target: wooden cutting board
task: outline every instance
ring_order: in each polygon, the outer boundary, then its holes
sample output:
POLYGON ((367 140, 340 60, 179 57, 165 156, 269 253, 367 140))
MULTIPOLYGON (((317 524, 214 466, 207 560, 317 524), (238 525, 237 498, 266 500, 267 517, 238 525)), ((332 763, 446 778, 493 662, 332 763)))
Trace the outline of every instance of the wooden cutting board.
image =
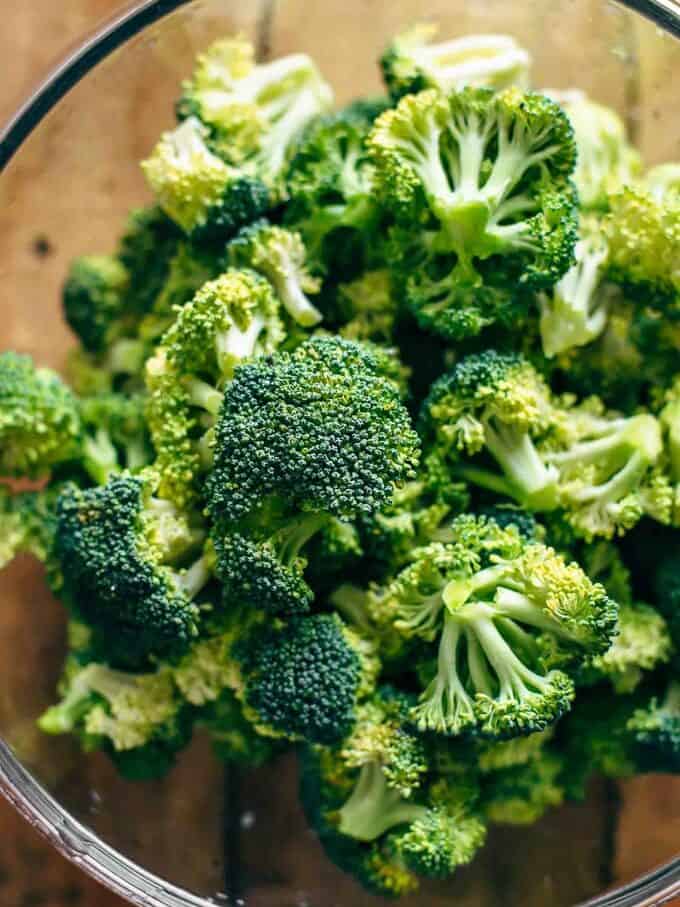
MULTIPOLYGON (((558 827, 549 819, 521 837, 522 846, 513 854, 514 831, 495 831, 489 848, 456 886, 454 903, 468 907, 494 907, 511 903, 540 907, 551 904, 551 885, 577 892, 630 878, 677 851, 680 840, 680 786, 676 782, 672 797, 667 779, 639 779, 622 787, 618 809, 604 809, 605 789, 596 790, 591 806, 571 806, 558 827), (589 839, 578 879, 559 870, 564 847, 580 846, 585 831, 589 839), (529 879, 545 879, 544 887, 529 884, 529 879), (569 842, 560 836, 570 829, 569 842)), ((565 4, 559 18, 554 5, 536 1, 533 25, 551 33, 546 52, 557 58, 562 40, 571 66, 554 71, 561 87, 588 68, 599 98, 614 103, 639 99, 634 125, 643 144, 658 159, 680 157, 680 114, 677 103, 677 80, 665 80, 666 54, 680 56, 669 44, 659 49, 650 27, 631 27, 601 2, 565 4), (635 51, 647 62, 653 46, 654 59, 643 79, 621 78, 620 54, 635 51), (644 103, 651 91, 660 100, 657 109, 644 103), (584 51, 580 57, 571 52, 578 42, 584 51), (618 41, 618 58, 609 48, 618 41)), ((206 865, 187 867, 187 876, 214 877, 217 888, 222 852, 220 813, 213 805, 223 797, 223 775, 200 741, 181 765, 171 784, 154 784, 141 796, 130 796, 129 787, 116 785, 102 760, 74 761, 69 786, 104 784, 109 792, 107 803, 93 805, 103 834, 129 837, 130 846, 140 848, 151 818, 154 838, 143 842, 149 865, 180 864, 202 848, 206 865), (177 797, 178 784, 190 790, 194 777, 201 777, 200 790, 184 798, 177 797), (206 813, 213 818, 206 824, 199 820, 206 813)), ((0 349, 24 344, 44 350, 45 360, 58 366, 69 339, 66 331, 40 334, 41 287, 53 287, 69 256, 79 250, 93 251, 93 236, 113 236, 110 214, 129 207, 126 192, 113 180, 92 183, 92 224, 81 236, 48 214, 40 220, 44 200, 34 188, 36 168, 50 166, 48 145, 31 153, 13 177, 13 190, 23 205, 34 206, 36 227, 12 237, 4 249, 0 349)), ((331 875, 322 854, 306 839, 295 795, 295 765, 285 758, 275 773, 279 793, 274 794, 271 772, 254 773, 242 782, 238 808, 245 817, 266 814, 266 826, 244 821, 239 855, 257 907, 290 907, 295 891, 307 892, 310 905, 323 907, 324 883, 341 903, 361 907, 364 897, 350 880, 331 875), (275 867, 269 875, 261 869, 266 862, 275 867)), ((379 17, 382 29, 395 29, 419 17, 421 0, 377 4, 369 0, 262 0, 258 3, 241 1, 236 18, 245 30, 260 29, 260 48, 273 53, 314 49, 327 76, 336 83, 342 100, 379 83, 362 17, 379 17)), ((5 0, 0 41, 3 80, 0 86, 0 118, 4 118, 55 57, 119 6, 118 0, 64 0, 60 2, 5 0)), ((71 866, 34 834, 4 801, 0 800, 0 904, 12 907, 121 907, 122 902, 71 866)), ((24 559, 13 566, 0 582, 0 660, 11 657, 24 636, 26 596, 44 600, 38 568, 24 559)), ((458 4, 437 0, 427 6, 455 31, 479 28, 481 12, 493 10, 502 26, 521 37, 527 21, 508 0, 458 4)), ((148 91, 126 105, 114 127, 130 134, 119 167, 133 167, 156 127, 148 124, 148 91)), ((56 670, 60 619, 55 605, 36 642, 52 670, 56 670)), ((46 695, 53 678, 46 669, 45 679, 26 677, 21 689, 9 692, 22 706, 46 695)), ((84 142, 93 161, 109 140, 106 130, 89 129, 86 123, 73 136, 74 146, 84 142)), ((432 894, 432 905, 452 903, 444 888, 432 894)), ((145 89, 161 78, 160 70, 149 67, 145 89)), ((63 141, 56 123, 53 138, 63 141)), ((67 182, 56 191, 70 191, 67 182)), ((538 61, 549 70, 547 58, 538 61)))

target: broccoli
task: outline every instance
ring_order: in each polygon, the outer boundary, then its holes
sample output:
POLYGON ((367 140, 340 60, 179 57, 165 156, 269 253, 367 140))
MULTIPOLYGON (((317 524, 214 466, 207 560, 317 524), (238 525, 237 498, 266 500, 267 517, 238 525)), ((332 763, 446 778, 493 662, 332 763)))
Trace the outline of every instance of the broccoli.
POLYGON ((675 646, 680 648, 680 569, 678 551, 674 548, 671 553, 663 555, 661 561, 656 568, 653 582, 656 606, 667 621, 669 630, 675 646))
POLYGON ((142 163, 142 169, 163 211, 189 236, 197 241, 226 238, 237 232, 239 228, 260 216, 269 209, 272 201, 270 189, 256 176, 248 176, 245 172, 226 163, 211 151, 206 143, 208 131, 196 117, 190 117, 173 130, 164 134, 149 158, 142 163))
POLYGON ((112 256, 86 256, 73 261, 63 289, 63 306, 66 320, 86 350, 90 352, 99 353, 110 346, 119 328, 124 306, 124 298, 130 282, 130 276, 127 270, 117 258, 112 256))
POLYGON ((208 734, 214 754, 225 763, 240 765, 249 768, 257 768, 271 761, 283 749, 281 741, 259 734, 245 716, 243 706, 231 689, 224 689, 216 700, 209 702, 199 710, 194 719, 195 727, 202 729, 208 734))
POLYGON ((173 684, 170 672, 162 666, 152 673, 136 674, 115 670, 105 664, 93 662, 83 665, 73 656, 67 660, 60 688, 62 699, 43 714, 38 722, 40 729, 49 734, 76 733, 87 751, 102 749, 112 758, 121 774, 133 780, 144 780, 164 775, 173 764, 176 753, 189 742, 192 726, 187 722, 182 703, 173 684))
POLYGON ((576 199, 569 177, 574 165, 576 152, 569 122, 557 105, 545 97, 509 89, 496 94, 489 90, 468 88, 447 97, 432 89, 404 97, 395 108, 379 116, 368 139, 369 152, 375 166, 374 185, 401 227, 392 234, 397 278, 405 282, 405 299, 422 325, 453 340, 473 334, 495 321, 513 325, 521 313, 524 291, 550 288, 571 267, 576 237, 576 199))
POLYGON ((578 243, 575 247, 575 263, 558 282, 550 292, 541 292, 538 297, 540 312, 540 329, 543 352, 549 359, 575 347, 581 347, 594 341, 605 329, 610 308, 617 297, 618 289, 606 281, 607 245, 597 220, 592 218, 582 218, 578 243))
POLYGON ((592 583, 576 563, 569 563, 547 546, 522 540, 513 526, 505 530, 486 518, 465 516, 452 523, 450 544, 434 543, 414 553, 412 562, 389 583, 380 596, 383 619, 391 621, 405 636, 439 642, 432 678, 412 714, 419 728, 451 735, 472 731, 497 739, 541 731, 568 709, 573 696, 573 682, 564 670, 588 655, 606 651, 616 630, 617 608, 602 586, 592 583))
POLYGON ((190 517, 178 511, 168 502, 155 498, 153 475, 117 475, 105 485, 94 489, 82 490, 72 485, 65 488, 58 499, 53 555, 64 579, 60 594, 75 616, 92 627, 99 648, 119 666, 137 666, 151 655, 161 656, 184 651, 197 633, 198 609, 191 601, 210 578, 210 556, 205 554, 188 567, 184 566, 200 547, 204 533, 193 525, 190 517))
POLYGON ((305 54, 292 54, 267 63, 254 65, 254 48, 247 41, 238 38, 217 40, 199 57, 192 78, 183 84, 183 94, 177 105, 178 118, 196 117, 205 125, 211 148, 228 163, 256 176, 270 186, 274 184, 284 168, 290 148, 309 122, 330 108, 333 98, 331 88, 322 78, 312 60, 305 54))
POLYGON ((532 438, 546 431, 554 418, 554 406, 549 389, 541 375, 519 354, 488 351, 461 359, 451 372, 436 381, 423 405, 421 416, 422 432, 430 437, 436 449, 457 459, 459 451, 473 455, 485 448, 502 468, 502 476, 473 464, 455 467, 461 477, 497 493, 513 497, 529 510, 551 510, 558 505, 558 470, 542 461, 532 438))
POLYGON ((311 124, 296 147, 286 172, 287 187, 290 197, 285 216, 286 222, 302 234, 313 261, 330 276, 340 272, 348 280, 373 262, 380 235, 380 211, 373 188, 373 167, 368 158, 366 140, 374 119, 375 110, 353 106, 336 113, 319 118, 311 124))
POLYGON ((176 255, 183 233, 173 221, 157 206, 133 210, 129 215, 125 231, 118 244, 117 257, 129 275, 129 282, 124 302, 126 311, 142 316, 151 311, 169 276, 172 258, 176 255))
POLYGON ((578 155, 573 178, 578 191, 580 204, 584 210, 606 210, 609 205, 609 196, 634 181, 641 171, 640 154, 628 143, 625 126, 619 116, 614 110, 594 102, 578 89, 564 92, 548 92, 564 109, 573 127, 578 155))
POLYGON ((680 164, 676 163, 665 163, 652 168, 644 175, 643 182, 645 188, 658 203, 662 204, 668 196, 680 194, 680 164))
POLYGON ((399 34, 392 40, 380 58, 380 64, 386 86, 395 102, 405 94, 417 92, 429 88, 437 88, 446 93, 470 86, 480 86, 501 89, 512 86, 527 88, 530 62, 529 54, 512 37, 504 35, 469 35, 438 43, 431 43, 438 30, 433 24, 418 24, 399 34))
POLYGON ((278 303, 269 284, 253 271, 230 269, 215 280, 206 283, 178 313, 175 321, 161 340, 161 345, 146 366, 146 383, 148 392, 147 419, 157 459, 155 465, 160 477, 160 493, 181 507, 196 500, 196 480, 210 463, 212 427, 220 408, 224 384, 230 380, 236 365, 244 359, 273 352, 285 335, 278 313, 278 303))
POLYGON ((267 628, 240 647, 243 677, 241 696, 246 706, 246 715, 259 733, 270 736, 322 744, 338 743, 348 734, 356 720, 357 702, 373 691, 380 666, 372 644, 342 623, 337 615, 320 614, 291 619, 283 628, 267 628))
POLYGON ((30 554, 44 562, 48 558, 54 531, 56 501, 59 491, 58 484, 40 491, 31 491, 14 493, 5 485, 0 482, 0 570, 10 563, 20 552, 30 554))
POLYGON ((488 773, 504 772, 527 764, 542 757, 546 743, 554 737, 556 725, 552 725, 544 729, 522 737, 517 737, 506 740, 492 741, 481 739, 476 742, 477 763, 481 774, 488 773))
POLYGON ((232 266, 251 268, 263 274, 272 284, 288 315, 296 322, 304 327, 314 326, 322 320, 322 315, 313 305, 306 294, 319 292, 321 282, 309 273, 306 267, 306 250, 300 234, 271 224, 264 220, 260 220, 245 228, 228 244, 227 255, 232 266))
POLYGON ((353 281, 339 284, 337 288, 338 307, 340 311, 342 323, 339 329, 340 335, 350 340, 389 343, 393 340, 395 326, 399 316, 399 306, 391 285, 391 280, 388 270, 378 269, 365 272, 353 281))
POLYGON ((486 819, 495 824, 514 825, 525 825, 533 823, 542 817, 547 810, 561 805, 564 799, 564 790, 560 782, 560 777, 563 770, 563 759, 557 752, 545 750, 536 754, 522 765, 516 765, 491 772, 484 778, 481 795, 484 815, 486 819))
POLYGON ((84 468, 97 484, 105 484, 111 475, 125 469, 134 472, 149 464, 151 457, 148 435, 144 418, 145 399, 140 395, 126 395, 111 392, 83 398, 79 404, 83 430, 82 451, 81 455, 84 468))
POLYGON ((634 735, 636 746, 636 755, 642 770, 654 772, 678 772, 680 768, 680 683, 672 678, 662 698, 654 697, 645 705, 635 711, 629 721, 626 729, 634 735))
POLYGON ((11 352, 0 353, 0 476, 36 477, 44 476, 55 466, 76 457, 79 453, 81 424, 76 398, 55 372, 45 368, 36 368, 30 357, 11 352))

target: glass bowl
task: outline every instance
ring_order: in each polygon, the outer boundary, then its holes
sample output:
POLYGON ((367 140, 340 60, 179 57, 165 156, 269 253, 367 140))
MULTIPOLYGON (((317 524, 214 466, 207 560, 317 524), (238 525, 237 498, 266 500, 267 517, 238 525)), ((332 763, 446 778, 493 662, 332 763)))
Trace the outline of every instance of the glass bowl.
MULTIPOLYGON (((194 0, 145 0, 99 30, 49 76, 0 134, 0 272, 3 290, 2 345, 32 354, 39 362, 59 368, 72 341, 60 315, 59 290, 69 260, 78 254, 109 250, 129 208, 147 199, 138 163, 172 119, 172 101, 195 53, 217 35, 240 32, 252 38, 262 59, 297 50, 312 53, 336 89, 339 103, 380 88, 375 58, 387 39, 400 27, 425 18, 441 23, 443 34, 508 31, 532 52, 534 84, 554 88, 579 87, 621 112, 649 164, 680 158, 680 8, 671 0, 629 0, 625 4, 593 0, 379 0, 194 0)), ((0 663, 2 667, 0 712, 0 789, 26 819, 69 859, 135 904, 162 907, 231 903, 257 907, 369 907, 380 903, 331 866, 304 822, 296 801, 296 765, 290 756, 265 770, 243 773, 216 764, 205 741, 197 738, 167 780, 140 785, 122 781, 101 756, 82 756, 69 741, 43 737, 34 722, 52 698, 64 644, 64 614, 45 589, 39 566, 20 558, 0 576, 0 663)), ((680 859, 672 860, 680 841, 680 780, 661 776, 594 785, 587 803, 567 806, 527 829, 497 830, 477 860, 446 885, 432 886, 403 904, 436 907, 446 904, 567 907, 577 903, 623 907, 661 904, 680 894, 680 859)))

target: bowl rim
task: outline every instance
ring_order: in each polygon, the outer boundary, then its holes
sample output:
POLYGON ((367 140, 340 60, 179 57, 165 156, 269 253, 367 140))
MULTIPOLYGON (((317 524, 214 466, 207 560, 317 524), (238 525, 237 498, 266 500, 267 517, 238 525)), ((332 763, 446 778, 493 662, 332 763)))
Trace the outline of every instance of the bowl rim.
MULTIPOLYGON (((70 861, 111 890, 139 907, 209 907, 215 900, 194 895, 164 880, 130 860, 105 842, 62 807, 21 763, 6 742, 0 738, 0 793, 50 844, 70 861)), ((174 12, 199 0, 137 0, 100 26, 63 58, 37 85, 6 123, 0 127, 0 175, 23 143, 56 105, 78 82, 111 53, 151 25, 174 12)), ((581 903, 578 907, 656 907, 680 895, 680 855, 669 862, 619 887, 581 903)), ((626 8, 652 21, 663 31, 680 40, 680 5, 677 0, 614 0, 615 4, 626 8)))

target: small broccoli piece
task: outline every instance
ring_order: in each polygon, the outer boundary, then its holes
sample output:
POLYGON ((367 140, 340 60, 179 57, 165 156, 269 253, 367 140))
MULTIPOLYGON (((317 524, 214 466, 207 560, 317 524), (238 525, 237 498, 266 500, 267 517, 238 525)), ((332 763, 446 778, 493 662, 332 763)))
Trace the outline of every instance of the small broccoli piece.
POLYGON ((296 322, 304 327, 310 327, 322 321, 322 315, 312 304, 307 295, 317 293, 320 288, 320 281, 309 273, 306 267, 306 249, 299 233, 270 224, 264 220, 260 220, 243 229, 227 246, 228 259, 233 266, 251 268, 261 273, 270 281, 289 316, 296 322))
POLYGON ((346 280, 370 265, 378 251, 380 210, 373 191, 373 167, 368 158, 366 140, 373 121, 374 110, 353 106, 342 111, 316 119, 306 131, 297 146, 286 173, 287 184, 290 200, 285 213, 286 222, 302 234, 312 259, 331 279, 341 273, 346 280))
POLYGON ((30 554, 42 561, 47 561, 54 531, 56 501, 59 491, 59 485, 42 490, 13 493, 4 484, 0 483, 0 570, 10 563, 20 552, 30 554))
POLYGON ((447 94, 471 85, 501 89, 513 86, 528 88, 530 60, 528 52, 511 37, 504 35, 469 35, 438 43, 431 43, 439 28, 431 24, 418 24, 399 34, 391 42, 381 56, 380 63, 385 83, 394 100, 398 100, 405 94, 417 92, 429 88, 437 88, 447 94))
MULTIPOLYGON (((543 527, 539 526, 533 514, 515 505, 509 504, 497 504, 480 508, 478 515, 494 521, 502 530, 513 526, 521 538, 528 541, 542 541, 544 534, 543 527)), ((448 539, 440 536, 437 540, 446 542, 448 539)))
POLYGON ((176 107, 179 118, 196 117, 207 127, 210 147, 229 164, 240 167, 271 185, 276 181, 285 165, 291 147, 309 122, 330 108, 333 99, 331 87, 324 81, 312 60, 306 54, 292 54, 258 66, 254 62, 254 48, 241 38, 217 40, 199 57, 191 79, 183 84, 183 96, 176 107))
POLYGON ((605 329, 610 308, 619 290, 605 280, 608 254, 607 245, 597 220, 591 217, 582 219, 578 241, 575 247, 575 263, 549 293, 539 293, 540 329, 543 351, 548 358, 564 353, 572 348, 587 345, 597 338, 605 329))
POLYGON ((616 693, 625 694, 633 692, 643 680, 644 674, 669 661, 672 653, 672 645, 666 621, 654 608, 642 603, 620 605, 618 633, 607 651, 590 659, 585 665, 579 679, 579 683, 592 684, 607 678, 616 693))
POLYGON ((134 473, 150 463, 151 454, 144 416, 145 399, 140 395, 125 395, 118 393, 105 393, 81 399, 79 404, 83 430, 82 451, 81 455, 84 468, 97 484, 105 484, 111 475, 126 469, 134 473))
POLYGON ((609 203, 609 196, 634 181, 641 171, 640 155, 628 142, 625 126, 619 115, 612 109, 596 103, 579 90, 562 92, 548 92, 564 109, 573 127, 578 155, 574 178, 582 208, 589 210, 606 210, 609 203))
POLYGON ((680 683, 673 678, 662 698, 653 697, 646 705, 635 711, 628 723, 627 728, 633 735, 637 746, 636 754, 642 768, 647 771, 656 772, 677 773, 680 769, 680 683))
POLYGON ((124 298, 124 308, 127 313, 141 317, 151 311, 169 276, 172 259, 177 253, 182 233, 175 223, 157 206, 132 210, 125 229, 118 245, 117 258, 129 274, 129 282, 124 298))
POLYGON ((71 265, 63 290, 63 306, 66 320, 86 350, 96 353, 102 352, 115 337, 123 311, 125 293, 129 287, 130 275, 122 263, 114 256, 86 256, 75 260, 71 265))
POLYGON ((521 355, 488 350, 483 353, 470 355, 459 361, 452 371, 435 382, 423 406, 421 416, 422 433, 431 438, 437 450, 456 459, 460 452, 475 454, 485 448, 501 467, 501 475, 473 464, 456 466, 456 473, 467 480, 498 493, 512 497, 531 510, 551 510, 558 505, 558 469, 543 462, 532 439, 548 429, 554 414, 550 391, 543 378, 521 355))
POLYGON ((30 357, 10 352, 0 353, 0 475, 38 477, 46 474, 56 465, 77 457, 79 448, 80 420, 76 398, 55 372, 45 368, 36 368, 30 357))
POLYGON ((520 767, 515 766, 494 772, 487 776, 482 791, 482 799, 484 815, 491 823, 507 825, 526 825, 531 824, 541 818, 547 810, 561 805, 564 799, 564 791, 560 783, 560 777, 563 767, 563 759, 555 752, 543 752, 520 767))
POLYGON ((680 195, 680 164, 674 162, 662 164, 652 168, 644 175, 643 182, 645 188, 659 204, 663 204, 666 199, 672 195, 676 196, 680 195))
POLYGON ((211 463, 212 427, 221 405, 224 384, 231 379, 235 367, 244 359, 273 352, 285 335, 278 313, 278 303, 269 284, 253 271, 230 269, 218 278, 205 284, 178 313, 175 321, 163 337, 159 348, 146 365, 146 382, 148 393, 147 420, 157 459, 155 465, 160 477, 160 493, 182 508, 197 499, 197 480, 211 463))
POLYGON ((499 741, 478 740, 476 746, 478 767, 482 773, 490 773, 503 772, 526 765, 531 762, 542 757, 546 743, 553 738, 555 731, 555 725, 526 736, 499 741))
POLYGON ((190 518, 178 511, 168 502, 155 498, 153 477, 122 475, 95 489, 83 490, 68 485, 59 497, 53 555, 63 577, 62 597, 75 616, 92 627, 99 648, 111 662, 125 667, 143 664, 147 656, 181 653, 197 633, 198 608, 191 602, 210 577, 210 559, 206 554, 188 567, 183 566, 201 544, 204 533, 193 526, 190 518))
POLYGON ((214 468, 208 480, 209 508, 215 521, 239 519, 256 509, 267 496, 275 494, 304 511, 321 512, 346 518, 376 510, 390 498, 395 486, 412 477, 418 454, 418 442, 394 383, 380 374, 381 362, 370 348, 334 337, 316 337, 305 342, 292 354, 282 352, 240 367, 226 390, 216 429, 214 468))
POLYGON ((573 695, 573 682, 563 670, 586 657, 606 650, 616 629, 617 608, 601 586, 592 583, 576 563, 569 563, 546 546, 521 540, 515 528, 501 529, 494 521, 466 516, 453 521, 450 544, 434 543, 414 553, 412 562, 387 585, 379 597, 383 620, 388 620, 404 635, 438 643, 433 675, 412 715, 419 728, 452 735, 470 730, 497 739, 541 731, 568 709, 573 695))
POLYGON ((432 89, 404 97, 395 108, 379 116, 368 139, 369 153, 375 167, 374 183, 385 204, 401 225, 392 235, 396 279, 404 283, 405 300, 423 326, 454 340, 476 333, 495 321, 515 325, 523 305, 523 291, 551 288, 571 266, 576 238, 576 201, 569 177, 575 162, 575 146, 567 118, 555 103, 545 97, 509 89, 496 94, 487 89, 466 89, 447 97, 432 89))
POLYGON ((226 163, 211 151, 206 143, 208 131, 195 117, 190 117, 172 131, 164 134, 149 158, 142 163, 142 169, 162 209, 188 235, 195 240, 227 238, 244 225, 262 215, 271 205, 271 192, 260 179, 226 163))
POLYGON ((372 341, 379 343, 392 343, 395 326, 399 316, 399 306, 395 295, 392 291, 390 273, 385 269, 367 271, 351 282, 339 284, 336 292, 337 306, 340 324, 339 334, 349 340, 372 341))
POLYGON ((40 729, 49 734, 76 733, 86 750, 104 749, 113 760, 121 774, 135 781, 161 776, 169 770, 178 751, 188 744, 191 734, 191 724, 186 720, 169 671, 163 667, 149 674, 134 674, 116 670, 103 663, 90 663, 84 666, 73 656, 67 661, 60 689, 62 700, 43 714, 38 722, 40 729))
POLYGON ((281 629, 266 630, 251 643, 242 647, 244 687, 242 696, 247 708, 246 715, 261 734, 323 744, 337 743, 347 736, 355 722, 358 701, 372 692, 380 668, 373 645, 343 624, 337 615, 315 615, 291 620, 281 629))

